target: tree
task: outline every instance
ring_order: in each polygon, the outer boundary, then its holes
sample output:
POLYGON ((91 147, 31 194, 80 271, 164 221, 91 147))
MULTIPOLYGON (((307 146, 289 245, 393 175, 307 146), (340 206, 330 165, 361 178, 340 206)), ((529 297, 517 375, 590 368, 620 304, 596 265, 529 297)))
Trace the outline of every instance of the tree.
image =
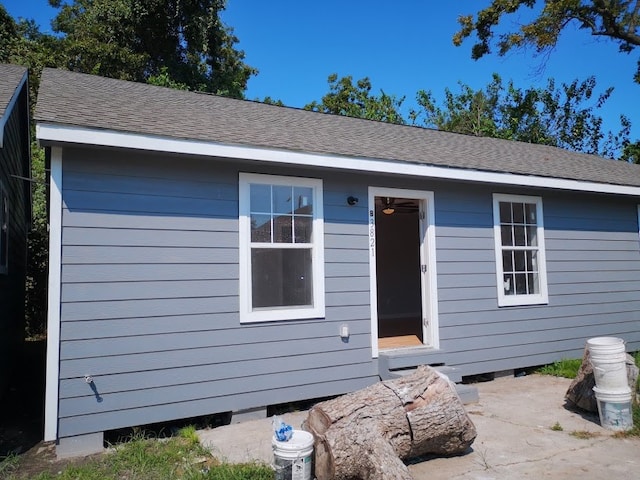
POLYGON ((338 79, 337 74, 332 74, 328 77, 329 93, 323 96, 320 103, 314 101, 306 105, 304 109, 314 111, 400 124, 406 123, 400 112, 400 108, 405 97, 398 99, 392 95, 388 95, 382 91, 379 96, 371 94, 372 86, 370 80, 366 77, 357 81, 354 86, 352 77, 348 76, 338 79))
POLYGON ((68 4, 60 0, 49 0, 50 5, 60 9, 52 24, 54 31, 61 34, 60 47, 64 55, 64 64, 59 66, 75 71, 128 80, 172 86, 185 86, 189 89, 242 98, 249 78, 258 72, 244 63, 244 52, 234 49, 238 40, 230 27, 224 26, 218 15, 226 7, 226 0, 76 0, 68 4))
POLYGON ((511 80, 505 88, 499 75, 494 74, 491 83, 482 90, 474 90, 467 85, 460 83, 460 93, 453 93, 450 89, 445 89, 445 100, 442 106, 438 105, 431 92, 419 91, 417 101, 421 108, 410 112, 410 118, 413 123, 448 131, 479 136, 487 136, 555 146, 571 150, 614 158, 618 156, 632 156, 634 151, 628 140, 631 125, 627 117, 621 116, 621 127, 618 133, 605 132, 602 125, 602 118, 595 113, 609 98, 612 88, 596 95, 596 82, 593 76, 582 82, 577 80, 557 87, 553 79, 548 80, 546 88, 518 89, 511 80))
MULTIPOLYGON (((494 41, 494 31, 504 18, 526 8, 535 11, 533 20, 523 24, 515 31, 499 34, 496 43, 499 55, 504 55, 513 48, 533 47, 539 53, 548 52, 554 48, 562 31, 572 22, 596 36, 606 37, 618 44, 620 52, 631 53, 640 43, 640 3, 636 0, 585 1, 575 0, 547 0, 540 2, 533 0, 492 0, 491 4, 477 13, 475 18, 471 15, 460 16, 458 20, 461 28, 453 37, 453 43, 459 47, 465 39, 475 33, 478 41, 472 46, 472 58, 477 59, 491 52, 491 45, 494 41), (544 5, 541 10, 535 10, 541 2, 544 5)), ((640 83, 640 59, 633 81, 640 83)))

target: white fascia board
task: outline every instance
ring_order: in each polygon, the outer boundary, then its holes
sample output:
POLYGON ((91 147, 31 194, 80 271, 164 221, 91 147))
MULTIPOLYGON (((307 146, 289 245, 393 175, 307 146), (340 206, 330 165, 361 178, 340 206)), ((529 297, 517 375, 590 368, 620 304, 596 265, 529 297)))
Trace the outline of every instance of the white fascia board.
POLYGON ((3 148, 4 132, 5 126, 14 108, 18 98, 21 92, 27 81, 28 76, 27 72, 25 72, 20 82, 17 86, 5 110, 4 115, 0 119, 0 148, 3 148))
POLYGON ((49 240, 49 267, 48 290, 47 341, 47 353, 45 391, 45 410, 44 441, 56 441, 58 421, 59 364, 60 357, 61 285, 62 215, 62 147, 53 147, 51 154, 49 240))
POLYGON ((340 169, 397 175, 406 175, 429 178, 541 188, 635 196, 640 196, 640 187, 616 185, 557 178, 493 172, 426 165, 426 164, 368 158, 308 153, 248 146, 228 145, 212 142, 164 137, 45 123, 38 123, 36 130, 36 135, 41 144, 54 143, 74 144, 136 149, 140 150, 217 157, 235 158, 281 164, 340 169))

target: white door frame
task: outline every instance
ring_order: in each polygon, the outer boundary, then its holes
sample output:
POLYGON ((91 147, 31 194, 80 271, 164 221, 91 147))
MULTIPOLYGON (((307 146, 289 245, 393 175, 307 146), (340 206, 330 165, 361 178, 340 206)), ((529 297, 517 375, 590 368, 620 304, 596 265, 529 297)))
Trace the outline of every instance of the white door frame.
POLYGON ((420 221, 420 263, 427 269, 421 273, 421 282, 423 339, 427 347, 439 349, 436 255, 435 246, 435 225, 434 194, 430 191, 375 187, 370 186, 368 190, 369 225, 370 302, 371 308, 371 330, 372 354, 374 358, 378 357, 378 328, 376 252, 375 197, 387 197, 418 200, 422 213, 420 221))

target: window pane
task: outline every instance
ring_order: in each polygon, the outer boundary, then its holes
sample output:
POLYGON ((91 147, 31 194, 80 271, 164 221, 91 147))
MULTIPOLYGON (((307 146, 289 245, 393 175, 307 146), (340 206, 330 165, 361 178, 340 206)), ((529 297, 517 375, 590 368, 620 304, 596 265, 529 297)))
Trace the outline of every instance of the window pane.
POLYGON ((524 228, 526 229, 527 241, 526 245, 531 246, 536 246, 538 245, 537 240, 537 227, 533 226, 528 226, 524 228))
POLYGON ((525 232, 525 227, 521 226, 514 226, 514 233, 515 245, 518 246, 524 246, 526 245, 525 232))
POLYGON ((305 187, 294 187, 295 211, 296 214, 306 214, 311 215, 313 212, 313 189, 305 187))
POLYGON ((514 293, 514 276, 512 275, 506 274, 503 276, 504 280, 504 293, 507 295, 513 295, 514 293))
POLYGON ((501 231, 501 237, 502 245, 505 246, 509 246, 513 245, 512 234, 512 227, 508 225, 504 225, 500 227, 501 231))
POLYGON ((503 251, 503 270, 505 273, 509 272, 513 272, 513 252, 508 250, 507 251, 503 251))
POLYGON ((513 222, 516 223, 523 224, 524 222, 524 204, 520 203, 514 203, 512 204, 513 212, 513 222))
POLYGON ((515 291, 516 295, 523 295, 528 293, 527 288, 527 275, 525 274, 515 274, 515 291))
POLYGON ((539 282, 539 277, 537 273, 529 273, 528 275, 528 279, 529 293, 532 294, 536 294, 540 293, 539 282))
POLYGON ((312 239, 312 217, 296 216, 295 215, 294 219, 295 243, 311 243, 312 239))
POLYGON ((251 242, 271 242, 271 219, 270 215, 251 214, 251 242))
POLYGON ((513 269, 517 272, 521 272, 525 271, 526 267, 525 260, 525 252, 523 251, 514 251, 513 254, 514 254, 515 264, 515 269, 513 269))
POLYGON ((510 223, 512 222, 511 211, 511 204, 506 202, 500 202, 499 204, 500 216, 500 223, 510 223))
POLYGON ((272 187, 273 191, 273 210, 274 214, 281 214, 283 213, 288 214, 293 213, 292 198, 292 194, 293 188, 290 186, 274 186, 272 187))
POLYGON ((293 223, 293 216, 289 215, 281 215, 274 218, 274 243, 292 243, 293 239, 292 233, 293 223))
POLYGON ((257 248, 251 250, 252 274, 252 302, 253 308, 312 305, 313 301, 312 268, 311 249, 261 249, 257 248))
POLYGON ((534 204, 525 204, 526 222, 528 224, 533 224, 533 225, 537 224, 537 220, 536 205, 534 204))
POLYGON ((261 212, 266 213, 271 212, 271 185, 250 184, 250 212, 261 212))

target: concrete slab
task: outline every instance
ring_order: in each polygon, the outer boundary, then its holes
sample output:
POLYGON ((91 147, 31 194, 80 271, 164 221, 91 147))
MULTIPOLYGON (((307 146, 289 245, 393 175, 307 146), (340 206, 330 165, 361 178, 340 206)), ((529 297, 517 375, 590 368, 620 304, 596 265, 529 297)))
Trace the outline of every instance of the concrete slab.
MULTIPOLYGON (((537 375, 520 377, 505 377, 477 384, 480 402, 465 406, 479 433, 470 451, 464 455, 448 458, 416 459, 408 466, 415 480, 437 480, 461 479, 472 480, 502 480, 520 478, 566 480, 578 478, 582 480, 609 478, 640 478, 640 438, 620 439, 612 432, 601 427, 597 415, 583 415, 565 408, 564 395, 571 380, 537 375), (563 430, 551 430, 556 424, 563 430)), ((208 446, 217 457, 232 462, 260 461, 270 464, 273 460, 271 445, 271 419, 262 419, 198 432, 202 443, 208 446)), ((282 415, 283 420, 298 429, 306 417, 305 411, 282 415)))

